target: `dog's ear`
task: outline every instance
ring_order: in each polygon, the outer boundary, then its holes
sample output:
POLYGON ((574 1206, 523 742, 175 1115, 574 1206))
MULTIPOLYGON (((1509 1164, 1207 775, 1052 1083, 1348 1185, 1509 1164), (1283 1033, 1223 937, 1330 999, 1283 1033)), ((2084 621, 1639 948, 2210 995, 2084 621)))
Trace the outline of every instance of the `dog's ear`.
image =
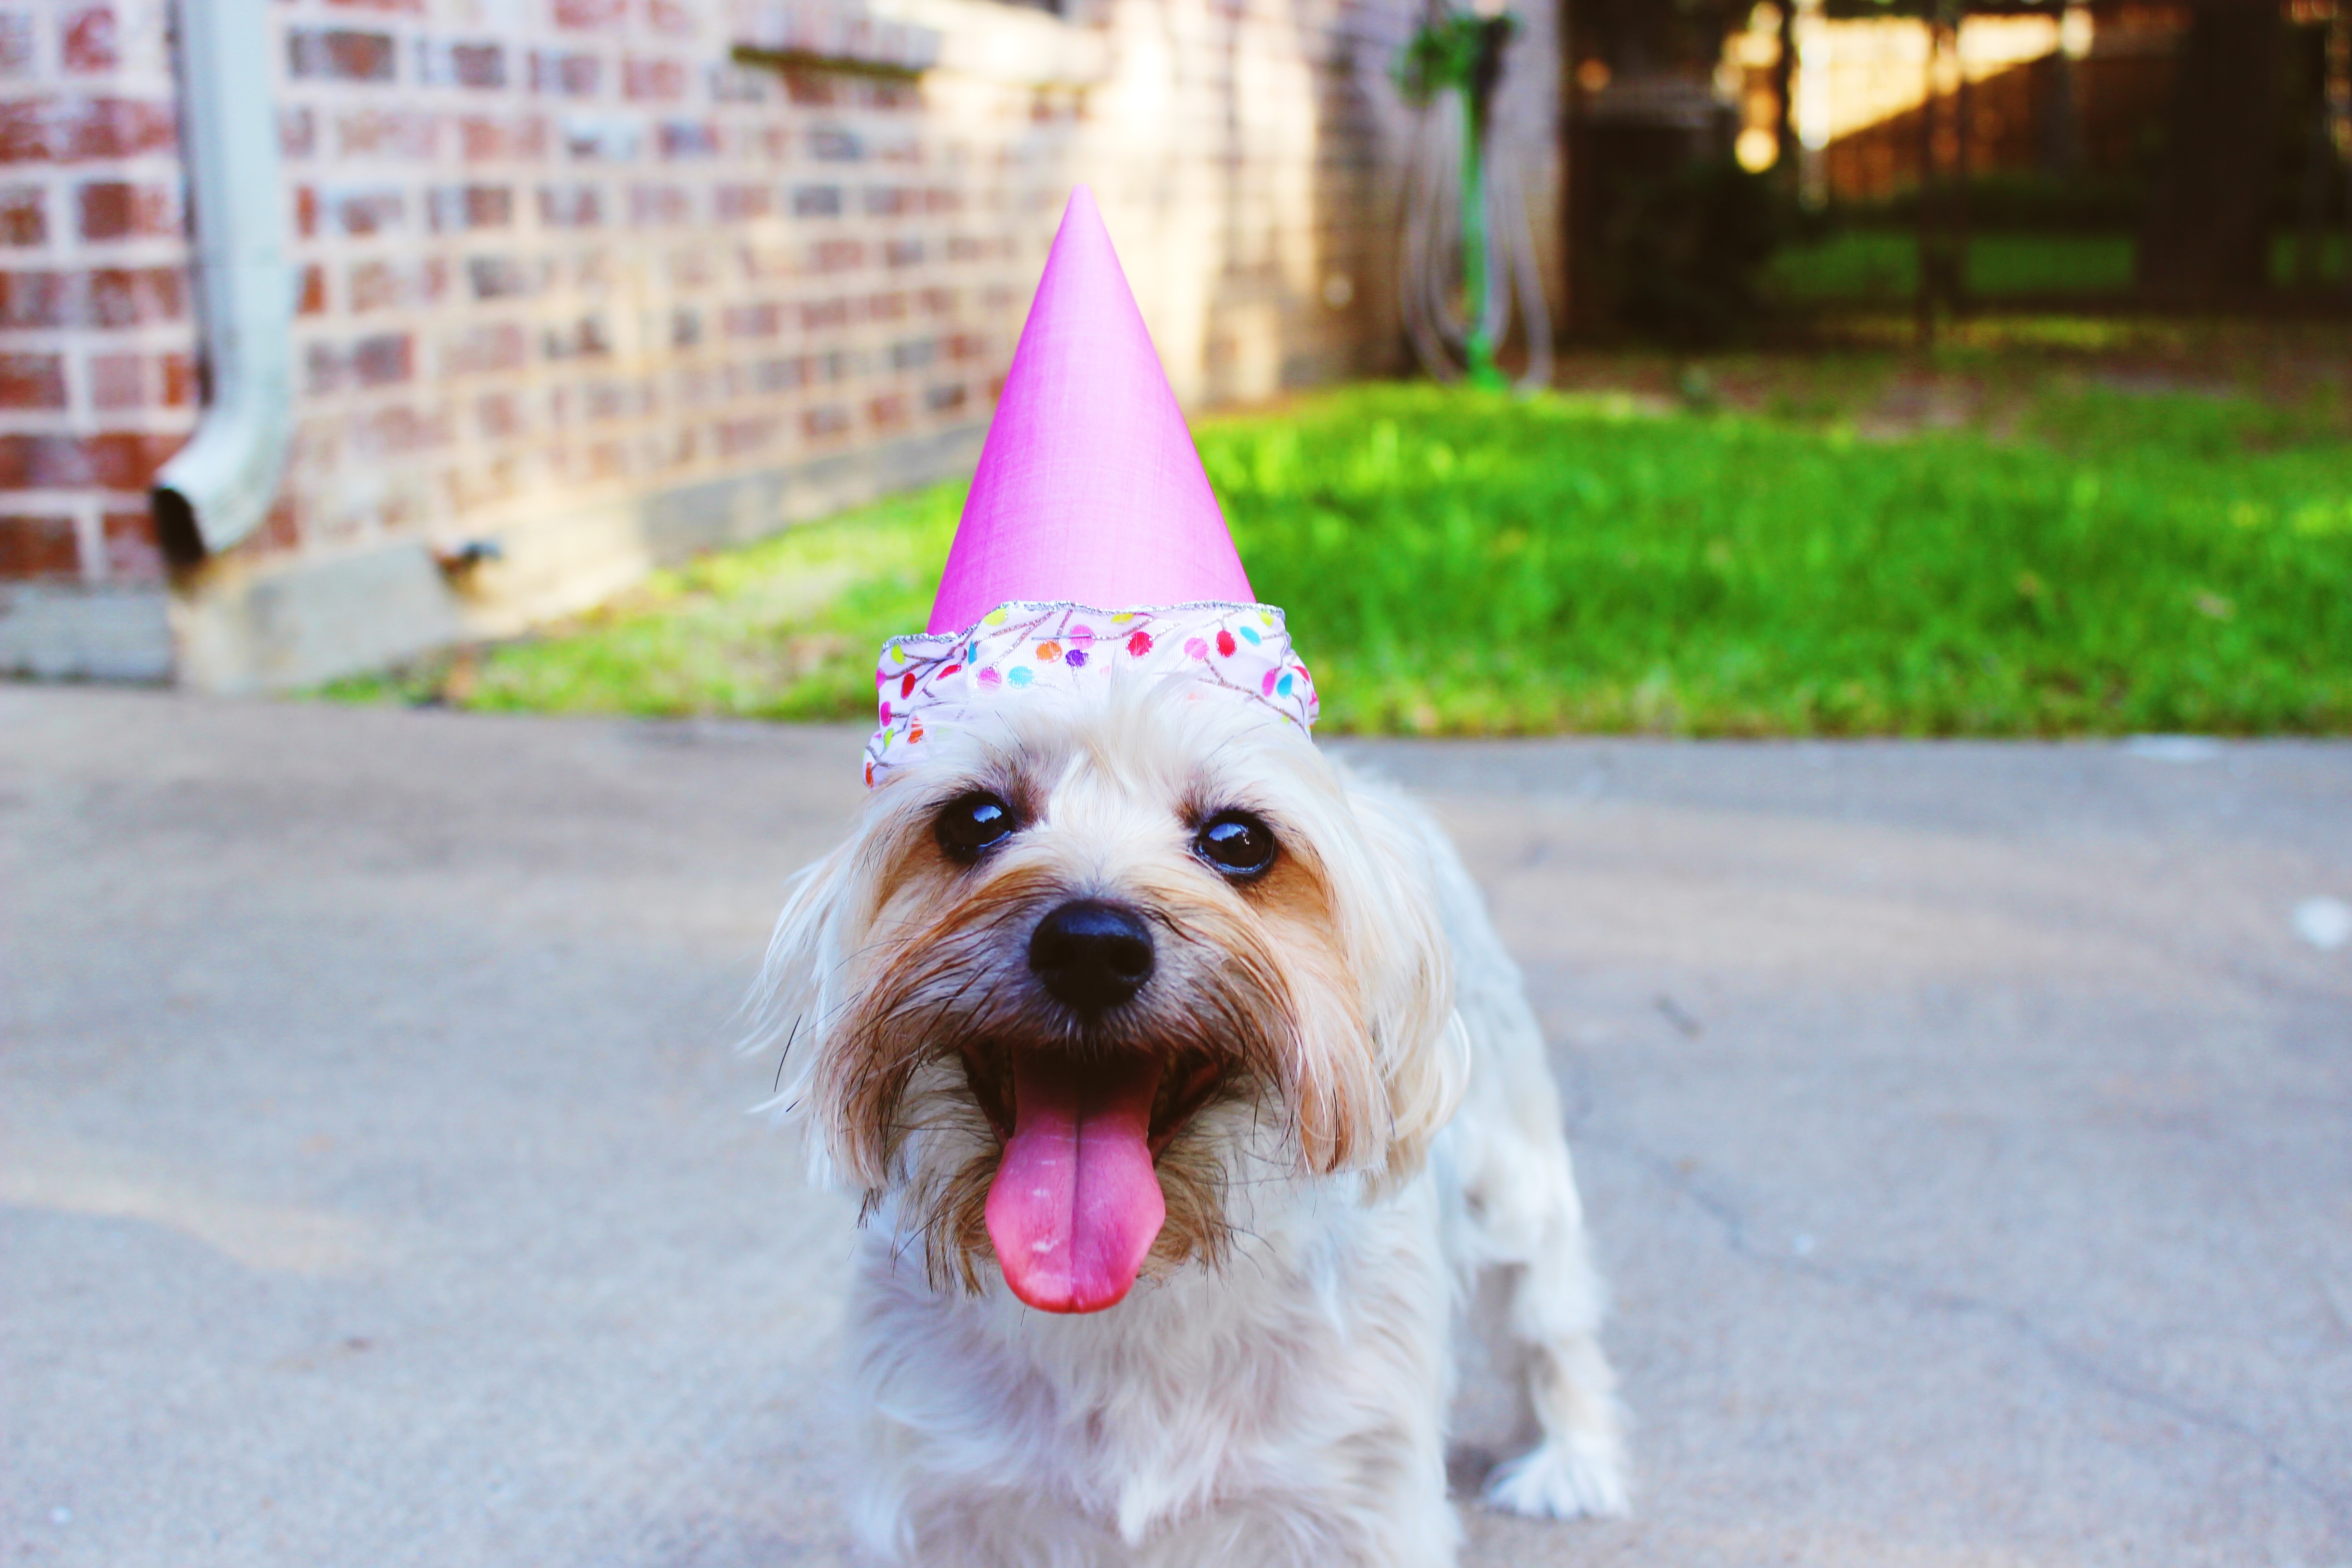
POLYGON ((1439 830, 1415 805, 1386 786, 1350 777, 1346 782, 1361 848, 1338 874, 1355 885, 1339 889, 1342 937, 1363 1003, 1365 1018, 1385 1092, 1390 1125, 1383 1186, 1419 1172, 1433 1134, 1451 1119, 1467 1081, 1468 1043, 1454 1016, 1454 964, 1443 921, 1435 861, 1444 847, 1432 841, 1439 830))
POLYGON ((751 999, 752 1026, 741 1047, 748 1053, 772 1046, 783 1053, 773 1108, 791 1110, 814 1057, 814 1023, 824 1015, 823 981, 835 966, 827 958, 838 943, 842 911, 856 859, 854 839, 794 874, 786 902, 772 932, 751 999), (786 1073, 795 1089, 786 1089, 786 1073))
MULTIPOLYGON (((811 1104, 811 1085, 827 1053, 829 1037, 845 1013, 845 984, 861 905, 872 899, 867 832, 857 832, 823 858, 795 874, 787 900, 773 930, 750 1004, 751 1027, 741 1047, 748 1054, 773 1053, 777 1061, 775 1093, 762 1107, 782 1120, 798 1121, 818 1108, 811 1104)), ((823 1184, 834 1180, 844 1151, 838 1129, 825 1124, 814 1129, 808 1144, 813 1175, 823 1184)))

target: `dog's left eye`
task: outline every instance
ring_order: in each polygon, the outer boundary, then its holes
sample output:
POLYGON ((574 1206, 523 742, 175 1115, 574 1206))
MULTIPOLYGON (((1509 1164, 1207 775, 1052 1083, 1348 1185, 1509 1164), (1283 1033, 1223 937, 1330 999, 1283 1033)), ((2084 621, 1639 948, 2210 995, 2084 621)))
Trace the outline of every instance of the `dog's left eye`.
POLYGON ((1194 841, 1195 853, 1230 879, 1245 879, 1264 873, 1273 863, 1279 847, 1273 830, 1257 816, 1243 811, 1227 811, 1212 817, 1199 829, 1194 841))
POLYGON ((977 861, 982 855, 1010 838, 1017 825, 1011 807, 1000 797, 985 792, 973 792, 950 802, 940 813, 935 824, 935 835, 943 851, 959 863, 969 865, 977 861))

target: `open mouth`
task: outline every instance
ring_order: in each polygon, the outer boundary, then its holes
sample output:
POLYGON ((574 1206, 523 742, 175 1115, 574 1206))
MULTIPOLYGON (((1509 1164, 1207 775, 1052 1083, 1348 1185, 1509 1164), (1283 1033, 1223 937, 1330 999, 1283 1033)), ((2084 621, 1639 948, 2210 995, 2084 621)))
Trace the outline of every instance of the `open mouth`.
POLYGON ((1037 1310, 1067 1313, 1097 1311, 1117 1304, 1129 1291, 1165 1221, 1166 1208, 1154 1164, 1157 1156, 1213 1093, 1223 1074, 1216 1063, 1192 1057, 1171 1061, 1150 1053, 1117 1052, 1087 1058, 1060 1051, 965 1051, 963 1059, 975 1099, 992 1122, 1004 1146, 985 1206, 988 1231, 1006 1281, 1017 1298, 1037 1310))

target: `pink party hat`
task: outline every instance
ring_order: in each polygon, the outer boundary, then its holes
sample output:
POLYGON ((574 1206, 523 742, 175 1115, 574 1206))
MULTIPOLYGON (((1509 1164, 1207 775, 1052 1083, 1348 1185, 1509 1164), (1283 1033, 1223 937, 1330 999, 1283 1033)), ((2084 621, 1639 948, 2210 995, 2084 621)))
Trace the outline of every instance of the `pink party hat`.
POLYGON ((1250 604, 1255 595, 1089 188, 1075 186, 1052 247, 997 407, 929 623, 931 634, 955 634, 1010 601, 1059 601, 1113 610, 1205 601, 1250 604))

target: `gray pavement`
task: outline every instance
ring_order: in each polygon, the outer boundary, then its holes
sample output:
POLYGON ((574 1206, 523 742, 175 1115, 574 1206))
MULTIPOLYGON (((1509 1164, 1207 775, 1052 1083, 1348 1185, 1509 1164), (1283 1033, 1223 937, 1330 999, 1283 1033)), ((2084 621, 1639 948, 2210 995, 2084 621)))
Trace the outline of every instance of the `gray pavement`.
MULTIPOLYGON (((730 1019, 789 870, 828 844, 854 798, 856 737, 845 731, 565 721, 197 701, 152 692, 0 688, 0 1549, 11 1562, 97 1564, 812 1564, 852 1562, 834 1500, 832 1349, 853 1215, 800 1184, 793 1146, 747 1114, 773 1065, 730 1057, 730 1019)), ((1493 899, 1557 1045, 1590 1209, 1618 1305, 1609 1339, 1638 1422, 1639 1518, 1552 1527, 1472 1515, 1470 1562, 1485 1564, 2352 1564, 2352 954, 2296 935, 2298 902, 2352 896, 2352 746, 1724 746, 1575 742, 1350 748, 1436 796, 1493 899)), ((1472 1389, 1464 1461, 1491 1441, 1472 1389)))

